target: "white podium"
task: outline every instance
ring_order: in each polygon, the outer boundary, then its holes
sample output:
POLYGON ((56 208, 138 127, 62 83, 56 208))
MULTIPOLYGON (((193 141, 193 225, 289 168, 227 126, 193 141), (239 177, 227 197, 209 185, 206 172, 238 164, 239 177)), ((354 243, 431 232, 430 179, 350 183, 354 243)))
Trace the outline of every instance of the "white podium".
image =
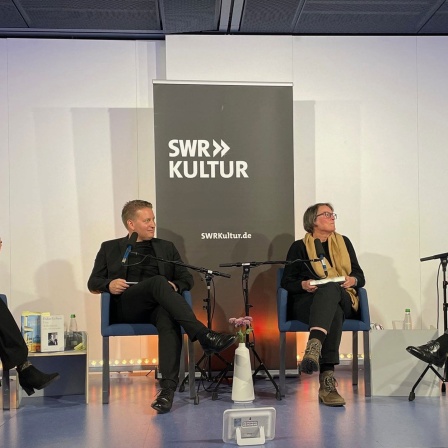
MULTIPOLYGON (((399 396, 408 397, 414 384, 425 369, 427 364, 419 360, 406 351, 406 347, 411 345, 416 346, 422 345, 429 341, 438 338, 438 330, 372 330, 370 334, 371 348, 372 396, 399 396)), ((439 396, 441 382, 430 369, 419 384, 415 392, 415 396, 439 396)), ((443 377, 443 369, 438 370, 443 377)))

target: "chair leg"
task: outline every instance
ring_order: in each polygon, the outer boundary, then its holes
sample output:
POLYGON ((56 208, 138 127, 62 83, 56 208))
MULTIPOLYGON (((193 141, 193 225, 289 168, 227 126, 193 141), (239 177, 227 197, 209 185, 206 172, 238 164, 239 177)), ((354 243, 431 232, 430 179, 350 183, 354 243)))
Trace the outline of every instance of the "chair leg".
POLYGON ((370 352, 370 331, 363 331, 364 354, 364 379, 365 393, 365 397, 371 397, 371 375, 370 352))
POLYGON ((185 339, 185 335, 182 335, 182 346, 180 358, 179 378, 179 382, 181 383, 184 380, 185 376, 185 353, 186 349, 185 346, 186 344, 185 339))
POLYGON ((102 378, 102 404, 109 404, 110 386, 110 378, 109 355, 109 337, 103 337, 103 355, 102 378))
POLYGON ((3 410, 10 410, 10 375, 9 370, 2 369, 2 386, 3 406, 3 410))
POLYGON ((286 354, 286 332, 280 332, 280 349, 279 353, 280 357, 279 380, 279 384, 280 394, 281 396, 285 396, 286 390, 285 378, 286 374, 286 362, 285 358, 286 354))
POLYGON ((352 363, 352 384, 354 385, 358 385, 358 332, 353 330, 352 335, 352 356, 353 354, 352 363))
POLYGON ((195 399, 196 395, 195 390, 195 362, 194 347, 194 343, 188 338, 187 342, 188 352, 188 370, 190 399, 195 399))

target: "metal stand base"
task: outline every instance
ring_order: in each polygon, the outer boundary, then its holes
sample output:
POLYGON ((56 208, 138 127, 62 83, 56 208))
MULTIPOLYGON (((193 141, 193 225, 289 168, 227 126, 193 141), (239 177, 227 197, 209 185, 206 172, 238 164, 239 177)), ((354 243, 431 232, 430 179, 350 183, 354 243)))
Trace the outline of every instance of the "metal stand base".
POLYGON ((440 375, 440 373, 436 370, 432 364, 428 364, 427 366, 414 385, 409 395, 409 401, 413 401, 415 398, 415 390, 418 385, 425 375, 429 369, 433 371, 438 378, 442 381, 441 390, 442 394, 445 394, 446 390, 446 388, 445 383, 448 382, 447 375, 447 363, 445 363, 444 372, 444 376, 440 375))
MULTIPOLYGON (((195 371, 199 372, 200 376, 197 391, 194 398, 194 404, 197 405, 199 404, 199 390, 201 382, 208 381, 206 382, 216 383, 212 390, 212 400, 218 400, 218 389, 223 380, 227 377, 228 372, 233 369, 233 363, 230 363, 218 354, 208 355, 203 354, 199 361, 195 365, 195 371), (212 356, 215 356, 219 359, 227 366, 219 372, 216 376, 213 376, 211 372, 211 360, 212 356), (202 362, 209 368, 206 370, 201 367, 202 362)), ((191 380, 188 374, 180 384, 179 388, 179 392, 183 392, 185 389, 185 385, 191 380)), ((209 391, 209 388, 204 387, 204 390, 209 391)))
MULTIPOLYGON (((444 323, 444 330, 446 333, 447 327, 448 312, 447 297, 447 291, 446 270, 448 262, 448 253, 444 253, 420 259, 420 261, 424 261, 434 259, 439 259, 442 267, 443 275, 443 301, 444 323)), ((430 368, 442 382, 441 391, 444 394, 446 391, 445 382, 448 381, 447 376, 448 371, 447 360, 444 365, 444 376, 442 377, 435 369, 432 364, 428 364, 428 365, 420 376, 416 383, 414 385, 409 395, 409 401, 413 401, 415 398, 415 390, 418 385, 422 379, 430 368)))

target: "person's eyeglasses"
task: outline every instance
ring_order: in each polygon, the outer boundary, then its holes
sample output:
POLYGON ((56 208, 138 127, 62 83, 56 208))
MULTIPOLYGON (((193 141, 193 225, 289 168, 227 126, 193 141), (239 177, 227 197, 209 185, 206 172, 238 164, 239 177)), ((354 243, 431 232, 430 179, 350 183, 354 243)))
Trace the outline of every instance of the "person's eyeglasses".
POLYGON ((320 216, 323 216, 328 219, 331 218, 337 219, 337 215, 336 213, 324 212, 323 213, 316 215, 316 218, 320 216))

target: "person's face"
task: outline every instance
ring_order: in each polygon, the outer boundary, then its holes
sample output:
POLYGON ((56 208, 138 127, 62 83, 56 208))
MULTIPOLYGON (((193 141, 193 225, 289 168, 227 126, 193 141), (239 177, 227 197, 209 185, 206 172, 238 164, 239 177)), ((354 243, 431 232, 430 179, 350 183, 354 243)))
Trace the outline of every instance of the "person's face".
POLYGON ((134 232, 138 232, 138 242, 151 239, 154 237, 156 224, 155 223, 155 217, 152 208, 142 208, 136 212, 134 218, 127 221, 128 227, 130 234, 134 232))
POLYGON ((314 225, 315 223, 315 231, 323 233, 331 233, 335 231, 335 219, 334 214, 330 207, 326 206, 319 206, 316 219, 314 225))

